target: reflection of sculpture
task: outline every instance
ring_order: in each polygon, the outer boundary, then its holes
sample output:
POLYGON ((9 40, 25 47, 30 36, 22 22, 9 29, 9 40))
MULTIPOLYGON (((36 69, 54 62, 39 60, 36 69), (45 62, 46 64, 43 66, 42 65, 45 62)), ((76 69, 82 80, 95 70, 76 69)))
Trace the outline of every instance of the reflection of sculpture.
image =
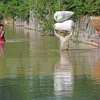
POLYGON ((58 66, 55 68, 54 79, 54 87, 55 93, 56 95, 60 95, 64 94, 70 97, 72 95, 73 89, 73 71, 71 63, 69 62, 67 52, 61 52, 60 55, 61 55, 60 62, 60 66, 58 66))

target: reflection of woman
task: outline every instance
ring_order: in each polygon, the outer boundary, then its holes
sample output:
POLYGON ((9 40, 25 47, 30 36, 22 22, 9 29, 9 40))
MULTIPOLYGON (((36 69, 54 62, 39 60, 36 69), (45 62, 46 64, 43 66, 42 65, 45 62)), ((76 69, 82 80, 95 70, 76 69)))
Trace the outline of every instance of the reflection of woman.
POLYGON ((60 60, 60 66, 58 66, 55 68, 54 79, 54 88, 56 95, 67 94, 69 96, 71 96, 73 91, 73 71, 71 63, 69 62, 67 52, 60 52, 61 57, 60 60))
POLYGON ((0 42, 0 55, 1 57, 4 53, 4 45, 5 43, 4 42, 0 42))
POLYGON ((54 33, 60 40, 60 50, 63 51, 67 51, 69 47, 69 40, 71 39, 73 32, 72 32, 69 36, 67 31, 63 31, 61 32, 62 34, 61 35, 57 34, 56 30, 54 28, 54 33))

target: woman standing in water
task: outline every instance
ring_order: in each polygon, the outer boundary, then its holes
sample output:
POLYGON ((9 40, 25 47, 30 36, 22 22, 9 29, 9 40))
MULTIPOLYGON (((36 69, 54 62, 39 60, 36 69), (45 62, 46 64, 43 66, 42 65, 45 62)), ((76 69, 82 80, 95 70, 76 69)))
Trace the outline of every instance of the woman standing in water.
POLYGON ((4 48, 5 40, 4 33, 5 35, 4 26, 3 24, 0 24, 0 58, 4 53, 4 48))
POLYGON ((4 29, 4 25, 2 24, 0 24, 0 42, 5 42, 5 37, 4 36, 5 32, 4 29))
MULTIPOLYGON (((61 35, 57 34, 56 29, 55 31, 55 26, 54 28, 54 33, 60 40, 60 50, 63 51, 67 51, 69 47, 69 40, 70 40, 72 36, 74 31, 72 31, 68 36, 68 32, 66 31, 61 31, 62 34, 61 35)), ((74 29, 74 28, 73 27, 73 29, 74 29)))

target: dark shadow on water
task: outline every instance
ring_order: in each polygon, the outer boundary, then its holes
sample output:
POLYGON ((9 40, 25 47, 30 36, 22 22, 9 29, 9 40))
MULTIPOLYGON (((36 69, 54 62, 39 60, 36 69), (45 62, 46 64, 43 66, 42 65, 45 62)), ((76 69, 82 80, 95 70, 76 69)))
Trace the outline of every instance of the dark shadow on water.
POLYGON ((51 99, 47 99, 50 98, 52 99, 50 100, 54 100, 53 97, 53 77, 49 76, 40 76, 42 77, 34 75, 33 74, 32 79, 28 79, 24 77, 26 76, 21 76, 14 79, 15 78, 9 79, 10 78, 0 79, 0 100, 49 100, 51 99))

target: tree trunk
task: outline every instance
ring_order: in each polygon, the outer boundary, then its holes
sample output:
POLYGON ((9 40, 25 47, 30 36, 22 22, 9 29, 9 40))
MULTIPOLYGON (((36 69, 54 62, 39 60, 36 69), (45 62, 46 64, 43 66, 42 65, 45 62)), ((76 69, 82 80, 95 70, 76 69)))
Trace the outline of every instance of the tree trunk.
POLYGON ((97 39, 98 37, 97 31, 96 31, 91 22, 92 22, 91 19, 91 17, 89 16, 83 16, 85 17, 81 17, 75 24, 75 28, 76 32, 79 32, 79 36, 80 38, 93 39, 97 39))

